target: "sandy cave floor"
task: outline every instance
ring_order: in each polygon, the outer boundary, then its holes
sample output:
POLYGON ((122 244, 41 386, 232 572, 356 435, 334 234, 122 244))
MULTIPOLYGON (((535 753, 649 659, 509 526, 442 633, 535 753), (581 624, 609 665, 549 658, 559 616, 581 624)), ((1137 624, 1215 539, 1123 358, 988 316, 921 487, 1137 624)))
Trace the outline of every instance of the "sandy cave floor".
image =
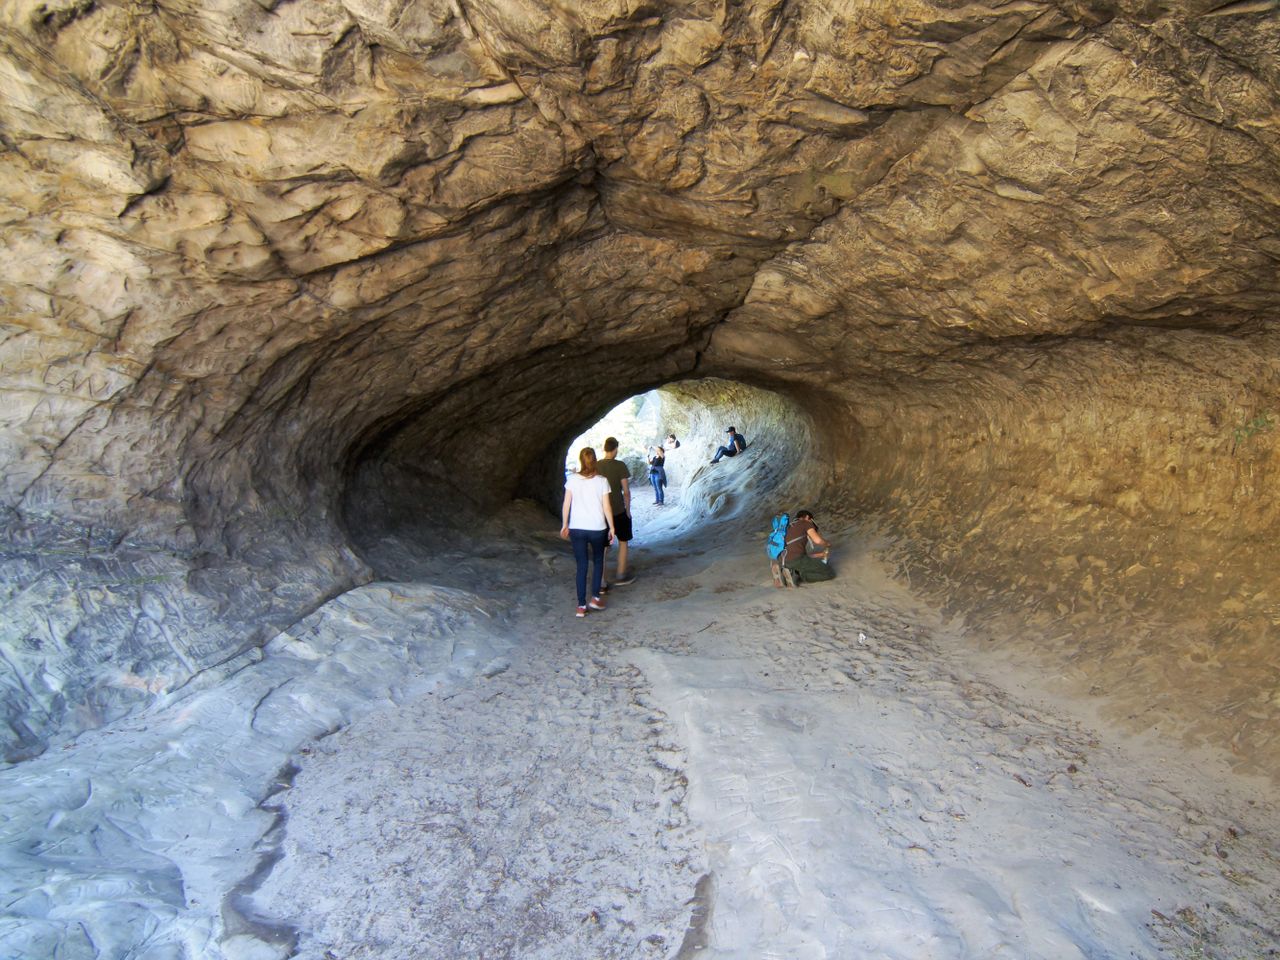
POLYGON ((520 630, 498 665, 462 683, 366 716, 305 752, 294 786, 279 798, 288 814, 282 857, 253 899, 257 913, 299 930, 301 957, 776 958, 1255 958, 1280 956, 1280 826, 1264 786, 1088 725, 1033 697, 1003 656, 977 650, 888 578, 868 547, 839 536, 838 581, 787 592, 770 586, 759 535, 703 534, 694 550, 663 551, 660 519, 638 504, 637 583, 611 591, 608 611, 573 620, 572 560, 549 529, 483 559, 435 558, 418 572, 450 576, 514 603, 520 630))
POLYGON ((852 530, 836 532, 838 580, 790 592, 772 588, 758 530, 724 523, 696 530, 678 508, 657 512, 638 499, 637 582, 611 592, 608 611, 573 618, 572 558, 543 513, 516 507, 461 549, 426 555, 387 539, 377 560, 404 579, 370 584, 337 598, 274 639, 254 662, 217 686, 190 685, 172 704, 105 727, 0 774, 0 956, 68 960, 452 958, 740 958, 746 960, 829 958, 1185 958, 1249 960, 1280 956, 1280 825, 1271 789, 1169 744, 1120 736, 1018 664, 1018 643, 978 644, 910 597, 852 530))

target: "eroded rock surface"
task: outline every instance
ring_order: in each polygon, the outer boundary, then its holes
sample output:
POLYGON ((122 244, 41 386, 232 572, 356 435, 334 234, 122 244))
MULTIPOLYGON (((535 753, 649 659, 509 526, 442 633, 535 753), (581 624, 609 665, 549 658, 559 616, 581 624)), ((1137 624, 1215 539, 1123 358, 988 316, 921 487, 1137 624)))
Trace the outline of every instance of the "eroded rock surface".
POLYGON ((1007 615, 1010 652, 1072 663, 1075 687, 1110 695, 1123 718, 1161 704, 1187 736, 1233 747, 1251 769, 1280 770, 1276 552, 1280 356, 1276 344, 1280 22, 1270 4, 1084 2, 993 5, 792 0, 550 3, 545 0, 377 0, 196 4, 14 0, 0 11, 3 464, 6 752, 12 759, 242 662, 278 627, 369 575, 346 520, 352 478, 388 478, 387 498, 465 497, 479 511, 548 486, 560 446, 613 402, 654 385, 713 375, 780 392, 812 417, 828 503, 846 504, 893 535, 905 574, 955 611, 1007 615), (1141 650, 1110 641, 1139 632, 1141 650))

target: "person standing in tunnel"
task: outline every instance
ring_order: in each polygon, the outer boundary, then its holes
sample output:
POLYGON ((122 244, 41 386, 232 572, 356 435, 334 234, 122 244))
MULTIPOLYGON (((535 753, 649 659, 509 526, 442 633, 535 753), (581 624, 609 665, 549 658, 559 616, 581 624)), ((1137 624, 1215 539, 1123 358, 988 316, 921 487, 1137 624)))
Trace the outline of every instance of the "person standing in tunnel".
POLYGON ((800 582, 818 582, 832 579, 834 574, 826 562, 829 557, 831 545, 821 535, 810 511, 800 509, 790 522, 785 536, 786 548, 783 557, 783 576, 791 586, 798 586, 800 582), (808 552, 810 544, 817 548, 813 554, 808 552))
POLYGON ((608 480, 597 471, 598 461, 593 447, 583 447, 579 453, 579 471, 566 479, 560 537, 570 541, 575 556, 577 600, 576 617, 585 617, 588 609, 603 610, 605 605, 601 597, 606 548, 616 534, 608 480), (590 553, 592 572, 590 601, 587 598, 587 570, 590 553))
MULTIPOLYGON (((597 463, 597 470, 609 481, 611 502, 618 549, 618 554, 613 583, 624 585, 633 582, 635 578, 630 570, 628 560, 628 544, 632 537, 630 474, 626 464, 617 458, 619 443, 617 439, 611 436, 604 441, 604 458, 597 463)), ((602 589, 609 589, 606 583, 602 589)))
POLYGON ((742 452, 746 449, 746 441, 744 436, 736 431, 735 426, 729 426, 726 431, 729 437, 727 444, 719 447, 711 461, 712 465, 718 463, 722 457, 733 457, 742 452))
POLYGON ((667 482, 665 470, 665 450, 660 444, 649 447, 649 454, 647 459, 649 466, 649 477, 654 490, 655 498, 654 505, 663 505, 665 501, 665 489, 667 482))

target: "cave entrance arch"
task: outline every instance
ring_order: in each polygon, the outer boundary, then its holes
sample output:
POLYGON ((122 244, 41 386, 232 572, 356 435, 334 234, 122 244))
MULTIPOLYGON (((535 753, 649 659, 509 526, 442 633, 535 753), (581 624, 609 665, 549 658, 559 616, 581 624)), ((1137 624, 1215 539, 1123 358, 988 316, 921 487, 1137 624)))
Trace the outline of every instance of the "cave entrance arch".
POLYGON ((807 476, 806 464, 811 462, 814 432, 809 420, 792 400, 777 392, 718 377, 675 381, 625 398, 570 442, 564 451, 565 476, 578 468, 578 450, 587 445, 603 457, 605 440, 611 436, 619 440, 619 457, 627 464, 631 478, 632 519, 637 542, 642 546, 655 541, 684 541, 715 524, 749 518, 758 525, 762 516, 783 509, 795 509, 783 496, 794 478, 807 476), (655 505, 656 494, 649 479, 648 455, 652 448, 663 444, 668 434, 674 434, 680 446, 666 451, 667 486, 664 505, 655 505), (749 447, 742 457, 711 465, 712 453, 726 441, 729 425, 747 437, 749 447))
POLYGON ((344 523, 353 546, 381 578, 415 578, 413 553, 423 551, 484 552, 494 540, 481 532, 515 502, 534 501, 531 511, 559 511, 567 468, 575 466, 577 449, 585 443, 602 452, 604 438, 615 434, 630 461, 638 536, 643 542, 694 547, 708 532, 726 529, 738 536, 759 528, 773 512, 815 502, 827 478, 819 463, 817 428, 793 398, 779 391, 722 378, 686 378, 619 395, 556 430, 554 424, 536 423, 538 411, 528 411, 527 420, 512 420, 505 433, 510 445, 491 453, 483 443, 433 444, 433 437, 451 437, 470 428, 465 416, 483 416, 483 410, 451 410, 445 403, 422 408, 366 447, 348 469, 349 482, 344 497, 344 523), (672 431, 682 444, 668 459, 668 477, 675 496, 660 513, 653 508, 644 451, 672 431), (746 455, 711 466, 709 461, 731 423, 750 441, 746 455), (532 438, 551 434, 559 437, 539 450, 527 447, 532 438), (453 450, 464 450, 473 460, 458 457, 453 450), (482 476, 484 486, 470 481, 482 476))
MULTIPOLYGON (((611 437, 618 439, 619 447, 617 457, 627 465, 630 475, 631 511, 635 536, 642 541, 647 535, 649 526, 657 519, 656 491, 650 480, 649 457, 654 447, 663 445, 665 438, 675 428, 668 428, 664 416, 665 391, 653 389, 629 397, 609 410, 595 423, 571 441, 564 453, 564 470, 566 478, 579 469, 578 453, 585 447, 591 447, 599 458, 605 457, 605 441, 611 437)), ((672 496, 670 502, 672 509, 680 509, 679 489, 685 473, 676 466, 684 461, 678 450, 672 452, 672 470, 669 480, 672 496)))

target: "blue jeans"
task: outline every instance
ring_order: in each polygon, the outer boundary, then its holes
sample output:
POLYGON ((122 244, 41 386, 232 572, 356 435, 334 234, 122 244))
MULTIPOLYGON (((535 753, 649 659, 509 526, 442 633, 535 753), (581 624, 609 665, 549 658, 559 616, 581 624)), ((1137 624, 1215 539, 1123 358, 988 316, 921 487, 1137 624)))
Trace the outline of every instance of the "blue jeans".
POLYGON ((737 449, 733 446, 720 446, 717 450, 712 462, 714 463, 719 461, 722 457, 733 457, 737 455, 737 449))
POLYGON ((578 606, 586 606, 587 600, 586 586, 587 580, 588 552, 590 551, 592 562, 592 597, 599 596, 603 577, 605 548, 608 541, 608 530, 588 530, 570 529, 570 539, 576 563, 576 582, 578 606))
POLYGON ((650 473, 650 480, 654 490, 655 496, 655 501, 660 504, 664 502, 664 490, 666 483, 664 472, 650 473))

